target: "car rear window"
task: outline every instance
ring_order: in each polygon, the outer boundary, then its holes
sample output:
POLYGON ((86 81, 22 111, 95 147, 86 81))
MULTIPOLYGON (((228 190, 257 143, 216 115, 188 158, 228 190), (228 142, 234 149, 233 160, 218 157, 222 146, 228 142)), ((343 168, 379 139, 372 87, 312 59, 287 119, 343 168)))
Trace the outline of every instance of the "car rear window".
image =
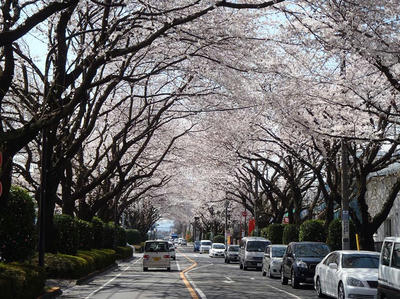
POLYGON ((284 254, 286 250, 286 247, 272 247, 272 257, 283 257, 284 254))
POLYGON ((164 242, 160 242, 154 241, 156 242, 147 242, 145 246, 145 251, 148 252, 168 252, 169 250, 169 248, 168 243, 164 242))
POLYGON ((200 245, 210 246, 213 244, 209 241, 204 241, 200 243, 202 244, 200 245))
POLYGON ((239 247, 237 246, 230 246, 229 249, 229 251, 234 251, 235 252, 239 251, 239 247))
POLYGON ((264 252, 266 247, 267 246, 271 243, 270 242, 264 241, 248 241, 247 244, 246 250, 250 252, 264 252))
POLYGON ((225 246, 222 244, 214 244, 213 247, 215 249, 225 249, 225 246))

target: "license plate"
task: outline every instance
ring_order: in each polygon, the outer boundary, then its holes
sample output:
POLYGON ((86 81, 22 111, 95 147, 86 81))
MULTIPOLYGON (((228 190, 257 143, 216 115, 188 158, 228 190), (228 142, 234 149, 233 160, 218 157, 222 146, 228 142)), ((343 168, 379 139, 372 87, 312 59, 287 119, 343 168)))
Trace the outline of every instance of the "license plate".
POLYGON ((262 263, 257 263, 257 267, 262 267, 262 263))
POLYGON ((155 261, 159 261, 160 259, 160 257, 154 257, 153 260, 155 261))

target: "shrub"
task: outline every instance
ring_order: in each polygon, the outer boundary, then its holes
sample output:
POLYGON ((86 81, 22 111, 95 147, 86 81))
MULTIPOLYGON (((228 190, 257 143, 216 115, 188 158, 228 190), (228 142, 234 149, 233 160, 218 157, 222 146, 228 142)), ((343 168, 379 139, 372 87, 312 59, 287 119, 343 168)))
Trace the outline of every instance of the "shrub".
POLYGON ((93 236, 94 248, 102 248, 103 244, 103 228, 104 224, 102 220, 101 219, 97 217, 93 217, 92 222, 93 236))
POLYGON ((113 248, 114 246, 115 230, 115 226, 113 222, 107 222, 109 223, 105 223, 103 227, 103 248, 113 248))
POLYGON ((43 291, 46 279, 44 270, 41 268, 36 266, 25 264, 16 263, 4 264, 0 264, 0 282, 1 298, 8 299, 26 299, 37 298, 43 291))
POLYGON ((54 215, 54 224, 56 231, 56 248, 58 252, 73 255, 75 255, 78 249, 79 241, 78 225, 77 223, 78 221, 69 215, 61 214, 63 215, 54 215))
POLYGON ((117 247, 116 248, 116 258, 119 259, 124 259, 131 258, 133 255, 133 248, 130 246, 119 246, 117 247))
MULTIPOLYGON (((332 251, 334 250, 338 250, 342 249, 342 224, 340 219, 333 219, 329 225, 328 230, 327 244, 329 245, 332 251)), ((351 220, 349 225, 350 233, 350 248, 352 249, 356 249, 355 227, 353 222, 351 220)))
POLYGON ((79 219, 77 219, 78 234, 79 238, 78 247, 80 249, 84 249, 88 250, 94 247, 94 242, 93 227, 92 223, 79 219))
POLYGON ((299 230, 297 226, 298 225, 292 224, 286 224, 288 225, 284 225, 283 234, 282 238, 283 244, 288 244, 291 242, 295 242, 299 240, 299 230))
POLYGON ((35 215, 34 202, 27 192, 21 188, 13 186, 11 188, 8 201, 0 206, 0 258, 6 262, 19 261, 32 257, 35 251, 37 237, 35 231, 35 215))
POLYGON ((299 241, 309 241, 322 242, 326 242, 326 235, 324 227, 324 221, 320 220, 308 220, 301 224, 299 232, 299 241))
POLYGON ((117 226, 115 230, 116 244, 116 246, 126 246, 127 240, 126 233, 125 229, 120 226, 117 226))
POLYGON ((260 236, 266 238, 267 238, 267 228, 269 227, 265 227, 261 229, 260 232, 260 236))
POLYGON ((274 224, 270 224, 266 229, 266 235, 265 237, 273 243, 271 244, 282 244, 282 239, 283 235, 284 225, 276 223, 274 224))
POLYGON ((140 232, 136 229, 127 229, 126 232, 127 243, 133 245, 139 245, 142 240, 140 232))
POLYGON ((222 235, 216 235, 215 237, 214 235, 213 242, 216 243, 224 243, 225 241, 225 237, 222 235))

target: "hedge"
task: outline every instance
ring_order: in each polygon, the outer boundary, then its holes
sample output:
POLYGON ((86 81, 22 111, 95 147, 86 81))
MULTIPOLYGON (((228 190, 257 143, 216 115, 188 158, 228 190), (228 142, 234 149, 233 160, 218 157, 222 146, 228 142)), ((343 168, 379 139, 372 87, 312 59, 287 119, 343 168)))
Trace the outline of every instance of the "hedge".
POLYGON ((119 246, 115 249, 116 253, 116 258, 119 259, 124 259, 131 258, 133 255, 133 248, 130 246, 119 246))
POLYGON ((12 185, 8 200, 4 203, 0 203, 0 259, 6 262, 21 261, 33 256, 34 254, 37 242, 37 236, 35 230, 35 214, 34 203, 32 199, 24 189, 12 185))
POLYGON ((103 231, 104 223, 101 219, 97 217, 93 217, 92 222, 93 234, 94 244, 94 248, 102 248, 103 246, 103 231))
POLYGON ((283 244, 288 244, 291 242, 295 242, 299 241, 299 230, 297 225, 293 224, 285 224, 284 226, 282 240, 283 244))
POLYGON ((324 226, 324 221, 322 220, 307 220, 300 225, 299 236, 299 241, 309 241, 322 242, 326 242, 326 234, 324 226))
POLYGON ((126 232, 127 243, 133 245, 137 245, 141 242, 143 241, 140 233, 139 230, 135 229, 127 229, 126 232))
POLYGON ((225 237, 222 235, 216 235, 215 237, 214 235, 213 242, 214 243, 224 243, 225 241, 225 237))
POLYGON ((43 292, 45 283, 46 276, 44 270, 36 266, 26 264, 14 263, 6 264, 0 263, 0 282, 1 298, 6 299, 27 299, 36 298, 43 292))
POLYGON ((114 246, 115 231, 115 227, 113 222, 107 222, 109 223, 105 223, 103 227, 103 248, 113 248, 114 246))
POLYGON ((284 225, 276 223, 277 224, 271 224, 266 227, 266 233, 265 237, 273 243, 271 244, 282 244, 282 239, 283 235, 284 225))
POLYGON ((54 226, 56 230, 56 250, 61 253, 72 255, 75 255, 78 249, 79 243, 78 220, 69 215, 64 214, 60 215, 54 215, 54 226))
POLYGON ((88 250, 94 247, 94 236, 93 227, 92 223, 79 219, 77 220, 78 234, 78 241, 79 239, 78 245, 78 249, 81 249, 88 250))
MULTIPOLYGON (((328 232, 327 243, 330 247, 332 251, 335 250, 340 250, 342 247, 342 224, 340 219, 336 219, 331 221, 328 228, 328 232)), ((350 245, 351 249, 356 249, 355 228, 354 224, 351 220, 349 224, 350 234, 350 245)))

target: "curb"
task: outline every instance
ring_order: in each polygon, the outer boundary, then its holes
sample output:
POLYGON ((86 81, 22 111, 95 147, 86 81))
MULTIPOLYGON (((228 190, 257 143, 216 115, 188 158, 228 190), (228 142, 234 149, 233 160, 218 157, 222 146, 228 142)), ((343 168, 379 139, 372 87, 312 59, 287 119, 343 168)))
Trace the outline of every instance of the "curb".
POLYGON ((36 299, 45 299, 56 298, 56 297, 61 295, 62 293, 62 291, 60 287, 52 287, 52 288, 48 290, 43 294, 36 299))

